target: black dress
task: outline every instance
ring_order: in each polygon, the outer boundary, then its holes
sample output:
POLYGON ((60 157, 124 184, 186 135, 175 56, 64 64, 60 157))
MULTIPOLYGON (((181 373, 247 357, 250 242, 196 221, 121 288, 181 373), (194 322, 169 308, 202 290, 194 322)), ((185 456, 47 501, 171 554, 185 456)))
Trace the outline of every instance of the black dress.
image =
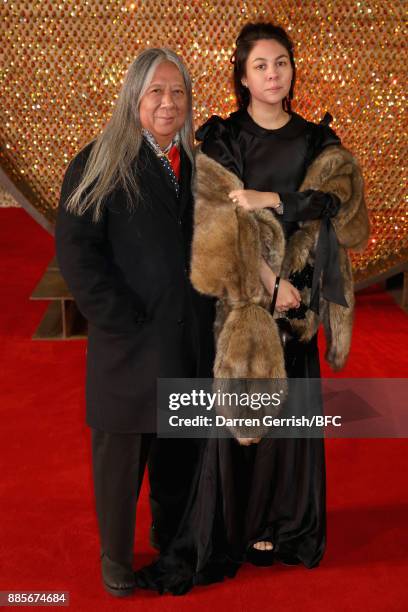
MULTIPOLYGON (((302 563, 309 569, 318 565, 324 553, 326 536, 325 464, 323 438, 263 438, 259 444, 245 447, 239 445, 236 440, 211 438, 203 448, 201 461, 189 502, 180 524, 177 536, 156 562, 140 571, 138 575, 139 586, 165 592, 184 593, 194 585, 221 580, 227 575, 232 576, 246 559, 266 565, 278 560, 295 564, 302 563), (269 539, 274 545, 273 553, 251 554, 252 543, 269 539)), ((285 126, 275 130, 267 130, 256 124, 246 111, 237 111, 225 120, 213 116, 197 131, 197 139, 202 141, 202 151, 236 174, 248 189, 279 192, 283 205, 283 214, 279 216, 286 238, 296 231, 298 220, 318 217, 317 211, 327 210, 332 217, 338 209, 336 196, 315 191, 297 192, 309 165, 325 146, 341 143, 327 124, 330 116, 320 124, 312 124, 294 112, 285 126)), ((316 335, 309 343, 300 343, 294 337, 285 344, 285 364, 288 378, 320 378, 320 370, 316 335)), ((321 413, 321 397, 311 392, 298 412, 321 413)), ((313 270, 308 270, 303 278, 293 278, 294 284, 309 283, 313 270)), ((300 316, 294 311, 291 316, 300 316)))

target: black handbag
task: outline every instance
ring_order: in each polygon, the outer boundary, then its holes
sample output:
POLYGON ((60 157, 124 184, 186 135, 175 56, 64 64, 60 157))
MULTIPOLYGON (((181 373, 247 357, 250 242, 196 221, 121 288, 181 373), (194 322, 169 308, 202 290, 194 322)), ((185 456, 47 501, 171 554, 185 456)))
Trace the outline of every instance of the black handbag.
MULTIPOLYGON (((308 307, 303 301, 298 308, 293 308, 286 311, 285 316, 280 317, 276 320, 282 345, 285 346, 289 341, 297 339, 297 337, 291 325, 290 320, 293 319, 303 319, 305 318, 308 307)), ((300 291, 306 287, 312 288, 313 268, 308 262, 302 271, 290 274, 288 281, 300 291)), ((270 308, 270 312, 273 317, 275 309, 280 280, 279 275, 276 279, 274 291, 270 308)))

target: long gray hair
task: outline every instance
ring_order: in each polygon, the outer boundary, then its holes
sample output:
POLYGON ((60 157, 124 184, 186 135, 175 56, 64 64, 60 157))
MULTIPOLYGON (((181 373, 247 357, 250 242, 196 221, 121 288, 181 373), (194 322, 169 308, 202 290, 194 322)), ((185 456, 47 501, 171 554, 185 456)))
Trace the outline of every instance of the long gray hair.
POLYGON ((81 215, 92 206, 94 222, 101 218, 104 199, 118 186, 123 188, 127 196, 129 207, 134 206, 140 195, 140 187, 135 173, 132 169, 133 164, 137 161, 143 138, 139 112, 140 101, 150 84, 157 66, 164 61, 174 62, 183 78, 186 89, 188 105, 186 121, 180 131, 181 143, 189 158, 193 163, 193 141, 192 93, 191 80, 185 65, 177 54, 166 48, 152 48, 142 51, 129 67, 110 120, 102 132, 95 140, 84 170, 80 183, 68 199, 66 206, 69 211, 81 215))

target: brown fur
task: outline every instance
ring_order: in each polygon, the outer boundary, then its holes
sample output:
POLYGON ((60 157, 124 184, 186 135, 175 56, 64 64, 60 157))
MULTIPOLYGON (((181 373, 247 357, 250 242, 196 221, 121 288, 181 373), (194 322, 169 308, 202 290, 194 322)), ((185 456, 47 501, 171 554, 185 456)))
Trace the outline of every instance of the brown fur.
POLYGON ((333 219, 333 223, 339 243, 343 247, 359 251, 366 247, 370 231, 370 226, 364 198, 364 183, 360 168, 356 160, 350 152, 342 146, 333 145, 328 147, 313 161, 299 190, 315 189, 336 194, 340 198, 342 206, 337 216, 333 219))
MULTIPOLYGON (((340 269, 343 280, 344 292, 349 308, 330 303, 321 298, 319 317, 309 310, 305 320, 292 322, 302 341, 308 341, 318 329, 319 324, 323 321, 328 348, 325 356, 332 369, 338 370, 344 367, 350 350, 354 307, 354 295, 351 265, 347 249, 360 250, 364 249, 368 240, 370 229, 368 214, 364 198, 364 184, 360 169, 352 154, 341 146, 329 146, 313 161, 299 190, 315 189, 336 194, 341 202, 340 210, 332 221, 339 244, 340 269)), ((317 241, 320 224, 319 220, 302 223, 300 228, 288 241, 281 272, 284 277, 295 271, 300 271, 307 262, 314 264, 314 248, 317 241)), ((310 290, 306 289, 302 292, 302 300, 308 303, 310 298, 310 290)))
MULTIPOLYGON (((219 298, 215 327, 217 346, 214 374, 219 379, 249 378, 256 379, 285 379, 284 357, 277 327, 268 310, 271 300, 260 280, 259 268, 262 255, 275 273, 287 278, 291 272, 302 270, 307 262, 314 263, 314 252, 321 221, 304 222, 286 244, 280 224, 270 211, 262 210, 249 212, 233 204, 227 194, 232 190, 243 188, 242 184, 236 176, 199 151, 196 158, 196 179, 195 188, 196 202, 191 279, 194 286, 201 292, 219 298)), ((320 299, 320 316, 309 310, 305 320, 292 322, 303 341, 308 341, 316 333, 319 323, 323 322, 328 345, 326 359, 335 370, 344 366, 350 348, 354 302, 351 263, 346 249, 363 249, 369 237, 369 220, 364 200, 363 181, 358 164, 349 151, 340 146, 329 146, 317 157, 309 168, 300 190, 313 189, 335 193, 341 199, 341 208, 333 223, 339 243, 341 272, 344 283, 344 289, 349 309, 320 299)), ((304 290, 302 297, 308 304, 311 290, 304 290)))

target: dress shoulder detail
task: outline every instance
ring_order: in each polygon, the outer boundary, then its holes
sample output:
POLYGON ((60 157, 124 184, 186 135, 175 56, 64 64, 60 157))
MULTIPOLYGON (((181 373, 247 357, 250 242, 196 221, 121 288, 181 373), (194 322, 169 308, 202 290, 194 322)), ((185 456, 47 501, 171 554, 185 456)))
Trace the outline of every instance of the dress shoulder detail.
POLYGON ((208 138, 213 138, 222 137, 225 133, 229 131, 229 121, 217 115, 213 115, 196 131, 195 135, 196 139, 201 142, 206 140, 208 138))
POLYGON ((232 172, 241 179, 243 170, 240 147, 233 123, 230 118, 224 119, 216 115, 212 115, 196 132, 196 139, 201 142, 200 147, 202 152, 232 172))
POLYGON ((309 131, 308 135, 309 139, 309 157, 308 161, 309 163, 322 152, 325 147, 332 145, 341 145, 341 140, 334 130, 330 126, 330 124, 333 119, 332 115, 327 111, 319 123, 309 122, 309 131))

